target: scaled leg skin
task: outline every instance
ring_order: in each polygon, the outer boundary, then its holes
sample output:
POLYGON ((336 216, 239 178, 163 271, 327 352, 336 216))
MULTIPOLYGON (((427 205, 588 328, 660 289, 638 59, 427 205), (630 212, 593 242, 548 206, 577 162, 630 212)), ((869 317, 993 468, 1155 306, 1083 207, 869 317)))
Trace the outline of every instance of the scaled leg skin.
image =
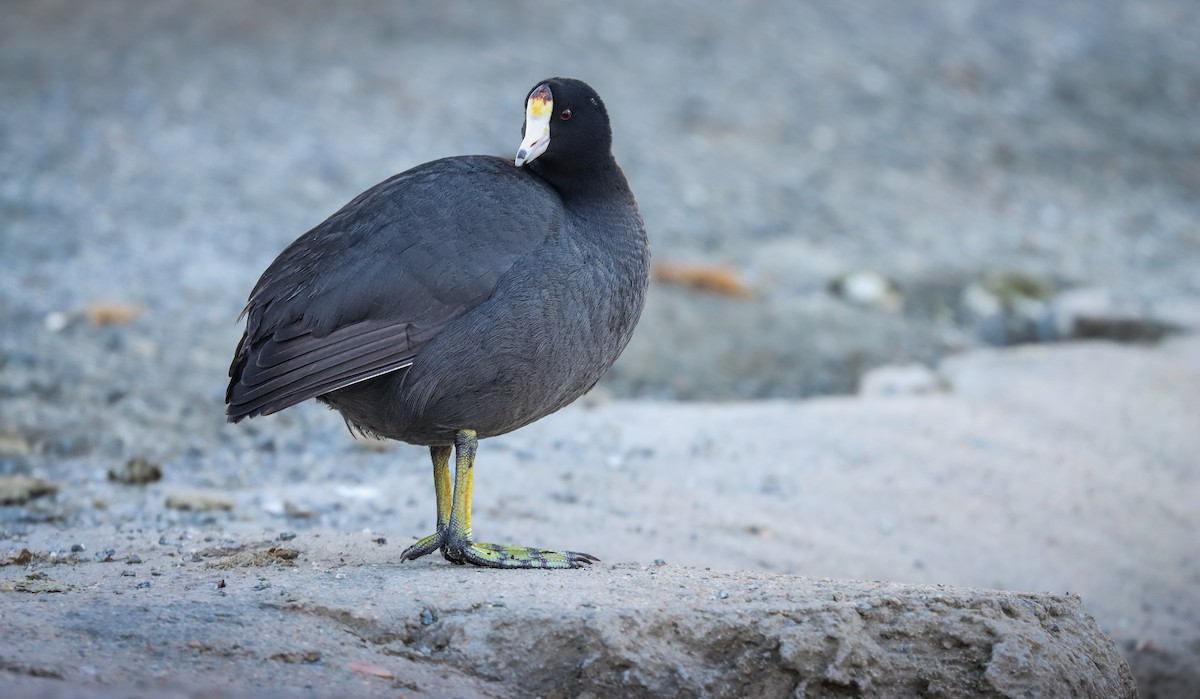
POLYGON ((546 550, 529 547, 472 542, 471 509, 474 461, 478 442, 475 430, 458 430, 455 439, 456 468, 452 503, 444 502, 449 499, 448 448, 443 446, 444 452, 435 452, 436 447, 430 448, 434 463, 435 485, 438 502, 438 532, 420 540, 402 553, 401 560, 408 560, 427 554, 440 547, 445 558, 455 563, 469 563, 480 566, 502 568, 577 568, 598 561, 595 557, 585 553, 546 550), (447 505, 449 510, 448 520, 443 518, 447 505), (443 459, 439 468, 439 456, 443 459))
POLYGON ((444 537, 444 532, 449 522, 451 505, 451 485, 449 469, 449 461, 452 447, 448 446, 430 446, 430 453, 433 466, 437 513, 437 526, 436 533, 422 538, 402 552, 400 561, 412 560, 433 552, 441 547, 444 537))

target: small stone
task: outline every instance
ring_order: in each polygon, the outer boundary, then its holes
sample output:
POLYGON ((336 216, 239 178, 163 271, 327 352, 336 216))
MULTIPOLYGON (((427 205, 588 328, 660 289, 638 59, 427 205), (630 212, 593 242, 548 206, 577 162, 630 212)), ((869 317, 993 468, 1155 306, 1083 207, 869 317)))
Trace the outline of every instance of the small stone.
POLYGON ((98 562, 111 562, 116 553, 115 549, 103 549, 95 554, 95 560, 98 562))
POLYGON ((119 573, 121 577, 135 577, 136 573, 131 570, 123 570, 119 573))
POLYGON ((59 332, 66 328, 71 319, 66 313, 59 311, 49 312, 44 318, 43 322, 45 329, 50 332, 55 333, 59 332))
POLYGON ((436 617, 430 609, 426 608, 421 611, 420 618, 422 625, 428 626, 432 624, 436 621, 436 617))
POLYGON ((36 498, 57 493, 58 489, 57 484, 44 480, 23 475, 13 475, 9 476, 0 476, 0 505, 19 505, 36 498))
POLYGON ((1050 306, 1059 339, 1105 339, 1118 342, 1140 343, 1152 343, 1181 330, 1180 326, 1152 315, 1145 308, 1119 304, 1108 290, 1097 288, 1080 288, 1063 292, 1052 299, 1050 306))
POLYGON ((162 470, 160 465, 150 461, 142 456, 137 456, 128 460, 123 464, 110 467, 107 472, 108 480, 128 485, 141 485, 162 480, 162 470))
POLYGON ((296 651, 274 654, 268 659, 291 664, 310 664, 319 662, 321 659, 321 653, 317 651, 296 651))
POLYGON ((165 500, 165 506, 172 509, 195 512, 207 512, 217 510, 228 511, 233 509, 233 501, 216 493, 196 490, 179 492, 168 495, 165 500))
POLYGON ((149 581, 138 582, 135 586, 135 589, 146 589, 150 588, 151 584, 149 581))
POLYGON ((725 590, 720 590, 717 595, 719 599, 726 599, 729 597, 729 593, 725 590))
POLYGON ((960 299, 962 309, 971 320, 980 339, 989 344, 1003 346, 1021 343, 1050 341, 1056 338, 1057 334, 1048 301, 1054 287, 1051 283, 1019 273, 1009 273, 995 276, 964 288, 960 299))
POLYGON ((908 364, 878 367, 869 371, 861 378, 858 391, 859 396, 906 396, 936 393, 941 387, 938 377, 932 370, 920 364, 908 364))
POLYGON ((902 299, 898 287, 894 282, 875 272, 861 270, 847 273, 834 279, 829 285, 829 290, 834 294, 850 302, 860 306, 880 309, 893 312, 898 311, 902 305, 902 299))
POLYGON ((289 531, 285 531, 280 533, 277 538, 280 541, 289 541, 296 538, 297 535, 293 532, 289 531))
POLYGON ((134 554, 130 554, 126 559, 127 565, 131 565, 140 564, 143 562, 139 555, 134 554))
POLYGON ((299 555, 299 550, 283 547, 273 547, 266 552, 276 559, 288 561, 295 560, 299 555))
POLYGON ((4 456, 19 455, 23 456, 30 453, 30 444, 22 435, 9 432, 0 433, 0 455, 4 456))
POLYGON ((73 553, 79 553, 85 551, 85 547, 81 544, 76 543, 71 545, 70 550, 73 553))
POLYGON ((283 502, 283 512, 286 517, 298 519, 311 519, 316 517, 317 513, 313 510, 302 507, 289 501, 283 502))

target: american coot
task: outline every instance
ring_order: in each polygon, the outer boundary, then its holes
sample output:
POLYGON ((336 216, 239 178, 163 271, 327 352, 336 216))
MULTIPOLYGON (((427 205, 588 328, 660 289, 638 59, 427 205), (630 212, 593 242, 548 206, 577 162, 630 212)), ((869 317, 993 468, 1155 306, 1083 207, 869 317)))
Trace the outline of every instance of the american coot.
POLYGON ((260 277, 245 307, 246 328, 232 362, 226 400, 229 421, 270 414, 314 397, 339 411, 353 431, 430 447, 437 507, 437 530, 403 551, 402 562, 439 550, 453 563, 522 568, 573 568, 598 560, 590 554, 473 542, 470 513, 476 440, 515 430, 562 408, 592 388, 627 345, 642 309, 648 280, 649 255, 643 223, 633 195, 612 154, 610 119, 594 89, 579 80, 555 78, 538 83, 526 96, 526 119, 515 163, 489 156, 452 157, 417 166, 369 189, 285 249, 260 277), (452 488, 448 466, 453 444, 457 468, 452 488))

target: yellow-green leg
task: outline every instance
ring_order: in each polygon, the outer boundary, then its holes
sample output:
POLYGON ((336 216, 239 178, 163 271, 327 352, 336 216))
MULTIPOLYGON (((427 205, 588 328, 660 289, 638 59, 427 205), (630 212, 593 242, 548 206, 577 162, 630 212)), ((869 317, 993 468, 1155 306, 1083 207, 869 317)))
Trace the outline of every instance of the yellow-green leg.
POLYGON ((438 532, 421 539, 402 553, 401 560, 415 559, 440 548, 445 558, 455 563, 469 563, 481 566, 503 568, 576 568, 599 560, 589 554, 566 551, 561 552, 526 547, 472 542, 471 507, 473 483, 473 468, 478 442, 475 430, 458 430, 455 439, 456 466, 452 503, 449 496, 448 447, 431 447, 438 512, 438 532))
POLYGON ((401 561, 410 560, 423 556, 440 548, 444 537, 443 534, 449 522, 452 502, 451 497, 451 482, 449 470, 451 446, 432 446, 430 449, 435 487, 437 514, 437 524, 436 533, 425 537, 406 549, 401 555, 401 561))

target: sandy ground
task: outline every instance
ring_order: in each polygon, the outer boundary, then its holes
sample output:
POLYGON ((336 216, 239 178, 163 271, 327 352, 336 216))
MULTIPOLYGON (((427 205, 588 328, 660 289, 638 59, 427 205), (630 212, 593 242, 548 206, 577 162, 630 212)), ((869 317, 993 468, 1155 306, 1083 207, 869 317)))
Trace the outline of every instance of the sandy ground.
MULTIPOLYGON (((1164 322, 1195 331, 1200 283, 1200 51, 1200 9, 1193 1, 929 2, 905 4, 679 2, 584 4, 339 3, 133 3, 27 2, 8 8, 0 32, 0 474, 47 480, 58 492, 0 507, 0 543, 5 581, 41 572, 131 594, 199 551, 262 544, 290 531, 309 564, 338 556, 351 537, 386 538, 374 565, 432 526, 431 485, 421 449, 350 441, 337 418, 315 405, 230 428, 220 419, 225 370, 239 331, 234 319, 258 273, 283 246, 371 184, 415 164, 446 155, 514 150, 525 89, 550 74, 584 77, 601 91, 614 117, 616 151, 641 202, 657 262, 727 265, 746 299, 656 283, 635 342, 587 404, 482 447, 477 488, 478 531, 491 539, 574 547, 613 561, 721 570, 1077 593, 1129 660, 1144 697, 1200 694, 1196 523, 1197 357, 1194 337, 1174 334, 1158 346, 1090 343, 983 350, 990 343, 1077 335, 1061 322, 1082 306, 1106 322, 1099 335, 1144 338, 1164 322), (896 396, 795 398, 852 392, 871 366, 921 362, 896 396), (228 500, 229 510, 187 513, 166 498, 194 490, 228 500), (129 464, 161 467, 162 481, 135 487, 107 480, 129 464), (862 270, 889 282, 883 294, 847 295, 839 284, 862 270)), ((83 683, 52 633, 71 622, 49 616, 45 666, 83 683)), ((32 598, 0 592, 0 611, 32 598)))

